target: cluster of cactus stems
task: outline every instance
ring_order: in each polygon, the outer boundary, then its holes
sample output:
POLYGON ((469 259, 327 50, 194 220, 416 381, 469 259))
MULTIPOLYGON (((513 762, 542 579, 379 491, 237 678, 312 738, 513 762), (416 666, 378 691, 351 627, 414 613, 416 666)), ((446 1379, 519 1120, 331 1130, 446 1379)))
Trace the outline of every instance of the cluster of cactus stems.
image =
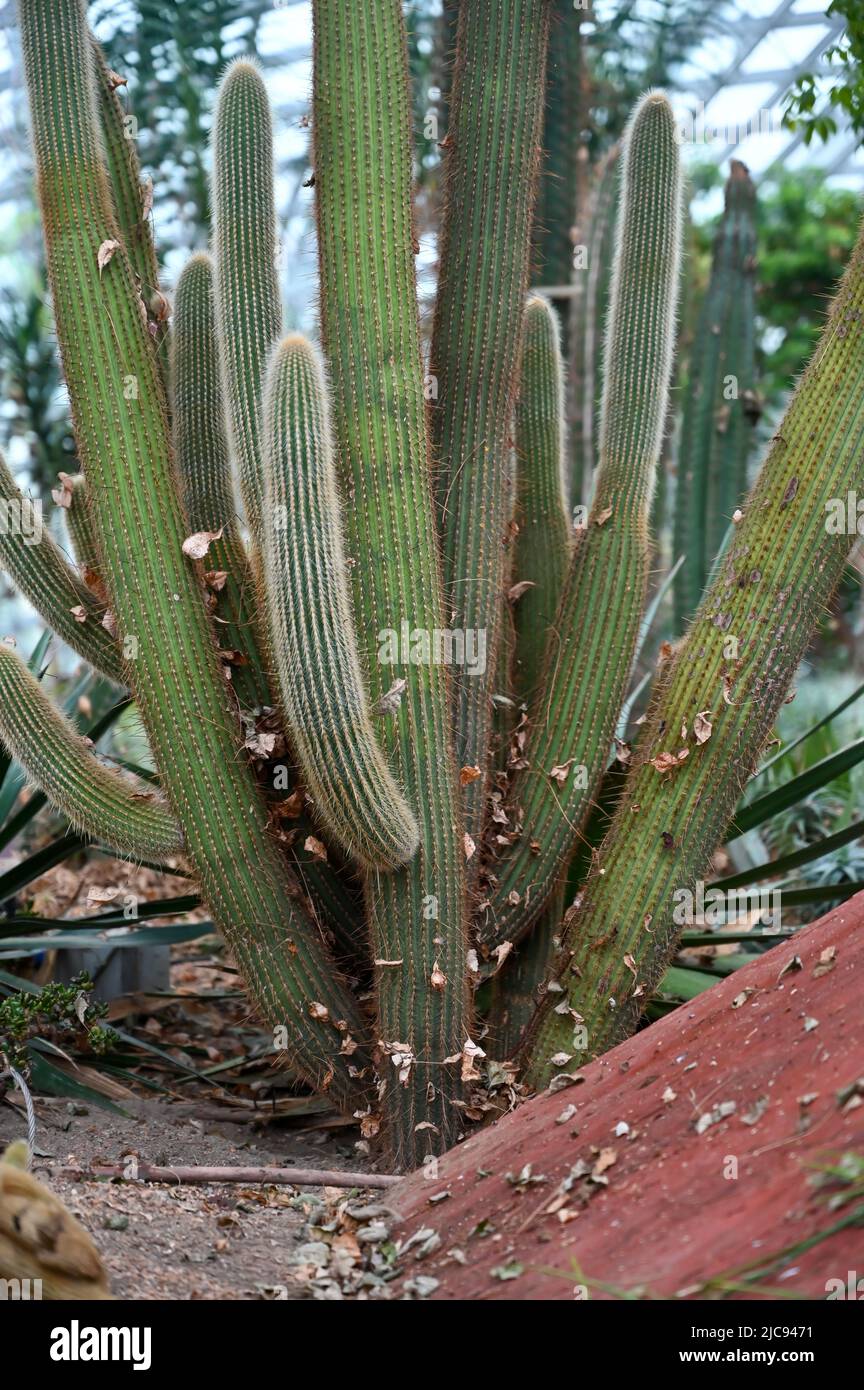
MULTIPOLYGON (((826 535, 824 502, 864 483, 864 251, 857 249, 815 355, 687 636, 662 676, 609 829, 577 901, 566 913, 568 873, 608 767, 637 646, 651 558, 649 520, 673 366, 682 220, 680 155, 671 108, 663 93, 647 92, 632 115, 592 243, 612 267, 593 266, 591 334, 606 324, 592 507, 572 530, 560 323, 544 298, 528 297, 550 21, 554 20, 559 82, 576 50, 567 9, 548 0, 482 0, 459 7, 444 167, 446 192, 438 294, 427 373, 417 307, 406 39, 400 0, 314 1, 313 134, 322 352, 297 335, 282 338, 276 256, 271 115, 259 70, 245 59, 228 68, 217 99, 213 135, 214 256, 195 254, 180 274, 172 313, 159 289, 148 202, 110 71, 87 29, 84 0, 19 0, 25 68, 51 292, 82 471, 66 499, 74 565, 46 532, 34 541, 0 530, 0 562, 50 626, 89 664, 132 692, 159 773, 156 790, 99 762, 8 646, 0 649, 0 738, 33 781, 82 833, 128 857, 183 863, 195 877, 262 1017, 283 1031, 292 1072, 384 1138, 392 1163, 409 1167, 458 1138, 495 1079, 482 1062, 515 1059, 531 1086, 542 1086, 573 1053, 573 1027, 586 1025, 592 1053, 632 1031, 676 946, 672 894, 707 868, 854 539, 826 535), (412 641, 453 630, 484 635, 485 668, 468 673, 412 641), (487 1018, 475 1014, 475 984, 495 972, 487 1018), (292 780, 277 784, 280 736, 292 780), (383 653, 387 633, 413 637, 383 653)), ((730 418, 705 475, 710 507, 728 508, 741 487, 740 437, 730 418)), ((729 200, 724 290, 747 270, 748 212, 737 185, 729 200)), ((730 313, 716 371, 727 369, 742 320, 730 313)), ((30 508, 3 465, 1 498, 30 508)))

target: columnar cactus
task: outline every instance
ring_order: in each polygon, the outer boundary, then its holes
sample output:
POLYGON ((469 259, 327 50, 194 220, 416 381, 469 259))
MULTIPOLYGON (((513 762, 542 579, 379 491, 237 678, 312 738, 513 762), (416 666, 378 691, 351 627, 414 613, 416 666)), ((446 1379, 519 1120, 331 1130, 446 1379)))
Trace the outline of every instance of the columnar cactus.
POLYGON ((445 596, 456 628, 483 637, 486 670, 456 673, 454 707, 456 749, 460 767, 479 768, 479 775, 464 784, 466 834, 479 843, 483 823, 487 785, 486 750, 491 730, 491 696, 501 634, 501 603, 508 560, 508 523, 513 503, 509 477, 510 437, 518 377, 524 302, 530 271, 531 220, 541 144, 545 68, 549 21, 549 0, 480 0, 460 7, 445 169, 445 208, 441 239, 442 270, 431 343, 430 371, 435 393, 431 419, 440 525, 443 539, 445 596))
POLYGON ((296 335, 280 341, 270 112, 260 71, 244 60, 227 70, 214 126, 214 259, 193 255, 179 278, 170 341, 143 189, 110 73, 87 30, 84 0, 19 0, 26 75, 49 275, 83 478, 64 482, 76 567, 40 526, 38 510, 0 466, 0 561, 46 621, 86 662, 129 689, 149 739, 158 788, 127 780, 98 761, 8 646, 0 648, 0 740, 81 834, 129 857, 179 858, 198 883, 262 1017, 282 1034, 291 1071, 383 1139, 393 1164, 414 1165, 461 1136, 509 1069, 482 1065, 519 1051, 525 1077, 542 1084, 580 1014, 595 1051, 632 1029, 674 946, 669 894, 704 868, 725 827, 852 540, 826 536, 821 510, 862 478, 864 252, 859 247, 825 334, 714 583, 658 694, 609 836, 595 852, 581 911, 568 913, 562 976, 531 1018, 545 970, 560 938, 568 876, 610 758, 642 620, 650 553, 648 520, 672 361, 681 226, 679 153, 668 99, 652 91, 639 102, 625 136, 604 364, 596 498, 573 537, 566 512, 561 354, 555 314, 541 298, 525 303, 551 0, 482 0, 459 7, 451 119, 445 140, 447 204, 429 374, 425 376, 415 280, 406 38, 400 0, 314 1, 313 142, 323 353, 296 335), (467 628, 484 638, 485 669, 450 671, 467 628), (488 1024, 475 1022, 473 986, 495 973, 488 1024), (508 724, 507 768, 495 765, 501 722, 508 724), (499 641, 503 613, 514 623, 512 648, 499 641))
POLYGON ((746 489, 748 460, 760 407, 755 387, 755 272, 756 266, 755 189, 745 164, 733 159, 725 194, 725 209, 716 233, 710 283, 693 342, 679 453, 674 550, 684 560, 676 578, 676 620, 679 630, 694 613, 715 557, 746 489))
POLYGON ((342 519, 333 450, 328 397, 321 366, 305 338, 286 338, 274 354, 266 381, 263 405, 265 473, 263 574, 270 600, 272 638, 286 723, 318 813, 336 840, 367 869, 392 869, 412 860, 419 846, 417 822, 396 785, 372 728, 355 638, 342 536, 342 519))

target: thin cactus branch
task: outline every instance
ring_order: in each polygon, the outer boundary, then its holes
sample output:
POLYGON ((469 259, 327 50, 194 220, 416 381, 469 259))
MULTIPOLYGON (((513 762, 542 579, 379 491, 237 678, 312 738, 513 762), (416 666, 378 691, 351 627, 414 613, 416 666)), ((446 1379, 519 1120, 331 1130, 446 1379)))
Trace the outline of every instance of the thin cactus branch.
POLYGON ((545 655, 570 559, 571 535, 565 492, 564 382, 558 317, 545 299, 532 296, 526 307, 519 396, 516 412, 516 537, 512 577, 517 585, 531 586, 515 597, 515 658, 513 668, 513 687, 516 697, 531 703, 542 675, 545 655))
POLYGON ((692 347, 679 450, 674 550, 685 559, 675 581, 676 625, 680 631, 695 611, 715 558, 746 486, 747 457, 753 441, 753 425, 759 413, 755 384, 755 189, 744 164, 733 159, 726 187, 724 212, 716 233, 709 287, 700 315, 692 347))
POLYGON ((281 302, 278 281, 271 108, 261 74, 254 61, 243 57, 230 65, 220 86, 214 120, 213 149, 213 207, 216 274, 215 287, 216 320, 222 360, 224 393, 233 449, 238 462, 242 497, 252 538, 259 538, 264 481, 260 450, 260 410, 265 364, 281 332, 281 302))
POLYGON ((205 573, 211 576, 208 585, 219 624, 221 646, 241 654, 231 665, 232 682, 242 709, 253 710, 272 703, 268 679, 256 631, 257 612, 255 580, 242 537, 235 498, 226 430, 214 318, 212 265, 209 256, 201 252, 189 259, 177 282, 171 349, 171 364, 173 441, 191 534, 210 534, 205 573))
POLYGON ((125 684, 125 675, 117 641, 103 623, 106 611, 63 554, 43 523, 41 510, 19 490, 2 454, 0 454, 0 503, 4 521, 0 528, 0 565, 8 574, 19 591, 33 606, 48 626, 86 662, 118 684, 125 684))
POLYGON ((69 819, 75 829, 126 856, 159 861, 182 853, 182 833, 168 806, 143 782, 132 782, 99 763, 89 744, 53 704, 19 656, 6 643, 0 643, 0 740, 48 800, 69 819))

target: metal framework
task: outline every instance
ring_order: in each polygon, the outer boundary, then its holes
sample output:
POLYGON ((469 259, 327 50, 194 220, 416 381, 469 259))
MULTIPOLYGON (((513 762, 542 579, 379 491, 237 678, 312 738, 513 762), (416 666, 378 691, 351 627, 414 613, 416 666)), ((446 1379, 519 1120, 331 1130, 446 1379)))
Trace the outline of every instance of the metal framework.
MULTIPOLYGON (((803 134, 781 129, 780 122, 784 100, 796 80, 805 73, 824 78, 830 70, 824 60, 825 51, 840 40, 844 27, 843 17, 826 14, 829 0, 726 0, 712 19, 710 36, 691 54, 681 79, 678 96, 694 118, 704 110, 705 123, 711 125, 712 107, 735 108, 737 129, 728 139, 712 142, 707 151, 722 162, 734 154, 744 159, 758 174, 803 160, 803 134), (732 58, 718 65, 712 64, 712 52, 732 46, 732 58)), ((827 176, 863 180, 864 162, 857 156, 860 143, 841 111, 831 111, 839 130, 826 144, 815 140, 806 150, 806 161, 823 168, 827 176)), ((823 100, 818 110, 826 110, 828 103, 823 100)))

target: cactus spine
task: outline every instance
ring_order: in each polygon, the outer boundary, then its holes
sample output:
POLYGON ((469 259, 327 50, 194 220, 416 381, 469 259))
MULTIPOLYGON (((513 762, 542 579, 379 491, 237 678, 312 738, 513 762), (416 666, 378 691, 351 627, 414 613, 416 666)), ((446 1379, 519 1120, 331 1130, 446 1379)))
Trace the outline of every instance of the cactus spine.
POLYGON ((333 454, 327 390, 321 365, 310 345, 300 336, 288 337, 275 351, 266 380, 263 409, 264 455, 268 462, 264 499, 263 565, 282 700, 290 732, 317 812, 337 841, 369 870, 395 868, 412 858, 420 844, 417 824, 391 774, 372 728, 356 642, 342 538, 342 517, 333 454))
POLYGON ((31 779, 79 831, 128 856, 160 860, 182 852, 182 836, 174 816, 143 782, 136 786, 98 762, 89 745, 52 703, 16 652, 0 642, 0 739, 31 779))
POLYGON ((276 222, 273 186, 272 122, 268 98, 260 72, 253 62, 245 58, 234 61, 221 83, 214 121, 214 235, 216 266, 216 321, 223 354, 223 381, 233 448, 238 460, 241 491, 251 533, 256 542, 261 530, 261 509, 264 484, 260 448, 260 408, 264 368, 281 330, 281 308, 277 267, 276 222))
POLYGON ((381 699, 398 680, 393 712, 382 725, 392 766, 420 823, 421 848, 409 866, 365 884, 375 961, 379 1038, 391 1055, 409 1059, 397 1071, 385 1056, 384 1117, 392 1148, 402 1162, 414 1163, 459 1133, 462 1085, 458 1060, 472 1029, 467 978, 463 840, 450 727, 446 667, 435 661, 411 662, 400 649, 391 665, 375 659, 385 635, 401 633, 403 623, 427 636, 445 627, 432 503, 413 253, 407 53, 400 0, 367 0, 363 6, 337 6, 315 0, 313 129, 323 336, 333 387, 335 437, 344 475, 347 533, 359 646, 372 699, 381 699))
POLYGON ((759 412, 755 386, 755 190, 745 165, 733 159, 726 187, 724 212, 716 233, 710 283, 693 342, 680 441, 674 543, 675 556, 684 555, 684 562, 676 578, 676 623, 680 631, 695 611, 715 557, 746 488, 747 457, 753 441, 753 424, 759 412))
POLYGON ((713 584, 707 592, 650 713, 607 838, 592 869, 580 909, 573 911, 562 959, 566 999, 559 993, 535 1020, 525 1046, 529 1080, 542 1086, 553 1072, 552 1055, 570 1051, 574 1017, 585 1023, 591 1053, 605 1049, 630 1034, 673 954, 680 930, 673 918, 676 889, 693 889, 727 828, 745 784, 753 772, 810 638, 838 583, 856 536, 845 534, 845 500, 864 484, 864 236, 860 238, 835 298, 817 350, 794 395, 713 584), (844 517, 842 532, 830 520, 838 506, 844 517), (664 752, 677 759, 666 767, 656 762, 664 752))
POLYGON ((128 674, 170 803, 178 817, 205 898, 266 1018, 287 1026, 293 1064, 314 1086, 328 1086, 343 1105, 356 1104, 358 1062, 341 1051, 333 1020, 344 1020, 355 1039, 362 1027, 356 1006, 337 978, 311 923, 293 900, 293 885, 264 824, 264 811, 249 771, 238 756, 238 739, 196 575, 182 551, 187 525, 181 511, 167 432, 165 401, 153 343, 139 312, 135 282, 114 218, 97 132, 92 60, 82 0, 20 0, 22 38, 49 274, 62 356, 103 565, 121 639, 138 655, 128 661, 128 674))
POLYGON ((661 443, 673 349, 681 230, 680 163, 673 113, 664 94, 649 91, 636 108, 624 139, 621 204, 607 337, 597 487, 587 527, 578 534, 555 621, 556 641, 548 652, 542 708, 536 712, 525 751, 528 769, 517 777, 514 799, 522 809, 520 836, 513 851, 495 868, 496 882, 486 934, 517 942, 536 918, 554 884, 565 871, 582 821, 608 762, 619 711, 626 692, 647 588, 649 557, 648 517, 661 443))
POLYGON ((480 767, 481 775, 465 787, 466 832, 479 844, 488 782, 487 753, 507 563, 508 524, 514 503, 508 484, 508 459, 520 355, 525 291, 529 280, 531 223, 541 135, 549 12, 548 0, 480 0, 460 7, 445 175, 445 208, 440 250, 441 272, 432 339, 430 373, 437 386, 437 401, 430 415, 444 553, 445 594, 457 629, 485 636, 486 672, 459 673, 455 683, 456 751, 460 766, 480 767))

